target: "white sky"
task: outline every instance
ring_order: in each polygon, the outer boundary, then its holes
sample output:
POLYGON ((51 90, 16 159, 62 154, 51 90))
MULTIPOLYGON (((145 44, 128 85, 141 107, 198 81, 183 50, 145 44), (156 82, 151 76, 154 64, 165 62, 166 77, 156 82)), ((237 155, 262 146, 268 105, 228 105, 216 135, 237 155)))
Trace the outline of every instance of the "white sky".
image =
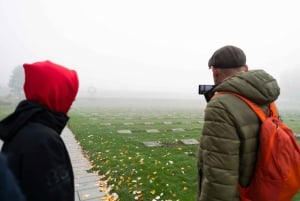
POLYGON ((81 83, 80 90, 85 90, 90 86, 96 86, 100 94, 103 89, 121 90, 169 92, 193 94, 197 95, 197 84, 209 84, 213 83, 211 73, 208 69, 207 62, 212 53, 221 46, 230 44, 241 47, 247 55, 247 62, 250 68, 263 68, 279 79, 281 73, 300 65, 300 13, 297 1, 289 0, 280 1, 272 0, 211 0, 207 1, 171 0, 153 0, 149 1, 139 0, 6 0, 0 0, 0 85, 7 85, 12 69, 18 65, 47 59, 78 71, 81 83))

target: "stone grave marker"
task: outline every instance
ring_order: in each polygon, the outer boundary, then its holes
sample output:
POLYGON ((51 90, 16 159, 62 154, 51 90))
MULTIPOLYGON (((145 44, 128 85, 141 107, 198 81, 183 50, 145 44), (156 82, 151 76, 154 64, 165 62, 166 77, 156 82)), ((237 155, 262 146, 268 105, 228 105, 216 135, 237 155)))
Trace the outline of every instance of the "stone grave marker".
POLYGON ((165 121, 164 123, 165 125, 169 125, 173 123, 170 121, 165 121))
POLYGON ((132 134, 132 131, 130 130, 118 130, 117 133, 122 134, 132 134))
POLYGON ((295 132, 295 137, 298 139, 300 139, 300 134, 296 133, 295 132))
POLYGON ((124 125, 133 125, 135 124, 131 122, 128 122, 124 123, 124 125))
POLYGON ((99 125, 106 126, 111 126, 111 123, 102 123, 99 125))
POLYGON ((162 144, 156 141, 146 141, 148 142, 143 142, 144 145, 148 147, 158 147, 162 146, 162 144))
POLYGON ((182 128, 173 128, 172 131, 175 132, 183 132, 186 131, 182 128))
POLYGON ((160 131, 157 129, 147 129, 146 132, 151 133, 158 133, 160 131))
POLYGON ((181 140, 180 140, 183 144, 188 145, 200 144, 199 143, 196 139, 183 139, 181 140))
POLYGON ((154 124, 154 122, 144 122, 145 125, 150 125, 154 124))

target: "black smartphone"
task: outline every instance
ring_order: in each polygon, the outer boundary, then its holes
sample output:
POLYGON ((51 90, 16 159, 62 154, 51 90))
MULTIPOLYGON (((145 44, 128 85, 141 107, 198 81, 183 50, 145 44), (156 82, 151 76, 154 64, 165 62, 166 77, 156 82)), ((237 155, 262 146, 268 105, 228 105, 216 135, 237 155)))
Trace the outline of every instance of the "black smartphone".
POLYGON ((198 94, 204 94, 208 91, 213 88, 214 85, 199 85, 198 90, 198 94))

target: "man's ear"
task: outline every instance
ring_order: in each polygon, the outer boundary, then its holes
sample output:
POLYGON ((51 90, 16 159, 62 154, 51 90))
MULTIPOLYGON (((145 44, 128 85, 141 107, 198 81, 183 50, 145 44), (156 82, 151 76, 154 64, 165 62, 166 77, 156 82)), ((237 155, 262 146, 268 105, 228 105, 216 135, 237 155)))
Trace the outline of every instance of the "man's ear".
POLYGON ((216 84, 218 84, 220 79, 220 74, 221 76, 220 71, 220 69, 218 68, 212 67, 212 72, 215 85, 216 84))
POLYGON ((243 71, 247 72, 248 70, 248 66, 246 65, 243 66, 243 71))
POLYGON ((216 77, 219 75, 219 71, 218 68, 212 67, 213 76, 216 77))

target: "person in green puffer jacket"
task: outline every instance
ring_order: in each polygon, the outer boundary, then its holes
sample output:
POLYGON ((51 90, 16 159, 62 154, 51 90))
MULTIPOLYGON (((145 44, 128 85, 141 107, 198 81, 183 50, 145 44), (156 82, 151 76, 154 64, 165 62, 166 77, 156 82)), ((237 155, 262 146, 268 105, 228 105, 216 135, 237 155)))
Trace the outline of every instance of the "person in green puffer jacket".
POLYGON ((280 93, 280 89, 274 77, 262 70, 249 70, 246 61, 246 56, 242 49, 229 45, 221 48, 215 51, 209 60, 208 65, 212 72, 215 84, 213 88, 204 94, 208 102, 205 111, 204 124, 200 141, 199 149, 198 168, 198 190, 197 201, 240 201, 238 185, 245 187, 249 185, 252 176, 255 169, 256 158, 257 154, 260 128, 260 121, 254 112, 250 109, 248 105, 238 98, 230 94, 223 94, 213 97, 219 91, 227 91, 236 93, 241 95, 252 101, 266 110, 269 104, 277 99, 280 93))

